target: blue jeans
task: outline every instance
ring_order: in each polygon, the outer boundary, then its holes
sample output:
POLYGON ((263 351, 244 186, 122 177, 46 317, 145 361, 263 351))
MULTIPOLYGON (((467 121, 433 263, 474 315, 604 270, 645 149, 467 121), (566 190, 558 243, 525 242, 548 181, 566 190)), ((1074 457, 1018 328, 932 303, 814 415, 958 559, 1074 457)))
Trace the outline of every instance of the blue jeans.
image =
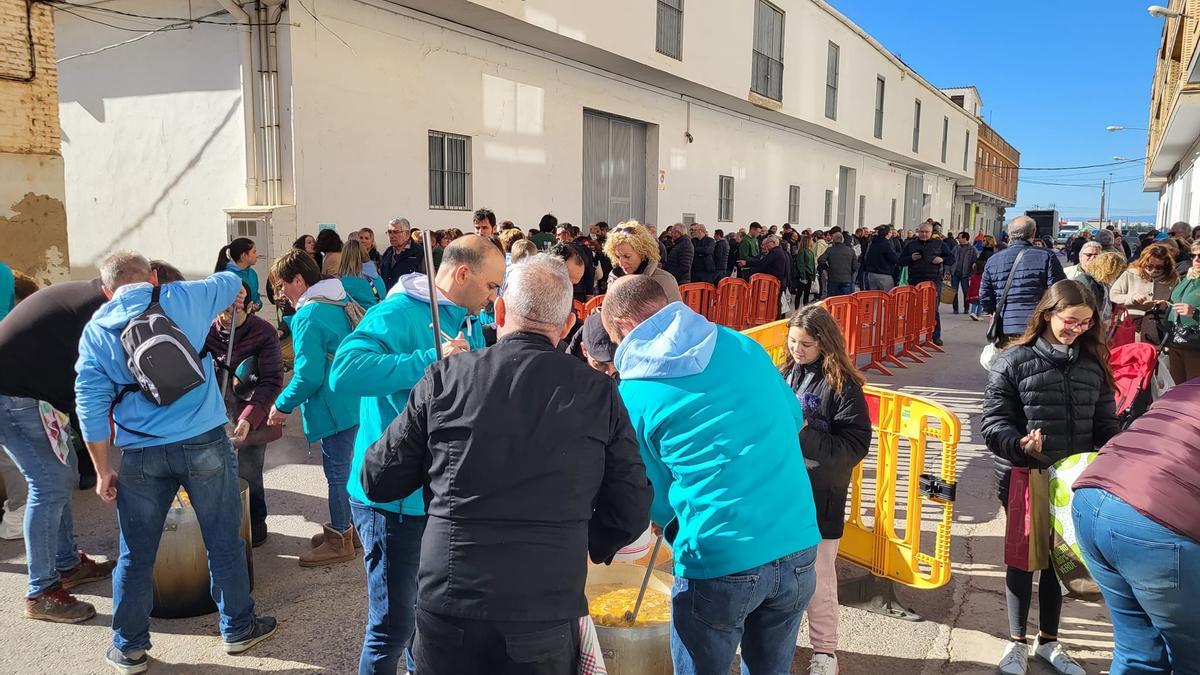
POLYGON ((817 545, 738 574, 698 581, 677 576, 672 591, 671 651, 676 675, 727 675, 737 648, 741 643, 742 673, 769 674, 790 672, 802 615, 815 589, 817 545))
POLYGON ((0 395, 0 443, 17 467, 27 483, 28 494, 23 525, 29 577, 27 597, 34 598, 58 586, 61 572, 73 569, 80 561, 73 533, 73 522, 70 501, 78 480, 77 457, 72 447, 67 453, 65 464, 56 457, 47 437, 35 399, 0 395))
POLYGON ((240 495, 236 452, 221 426, 190 439, 164 445, 123 450, 117 482, 117 516, 120 529, 120 555, 113 576, 113 645, 123 652, 150 648, 149 615, 153 605, 152 574, 166 515, 179 488, 184 486, 197 517, 207 552, 212 595, 220 614, 219 629, 225 641, 236 641, 253 630, 255 617, 247 567, 245 545, 240 535, 243 510, 240 495))
POLYGON ((847 295, 851 295, 854 291, 854 285, 852 282, 838 283, 831 282, 827 284, 828 288, 824 298, 847 295))
POLYGON ((355 525, 363 544, 364 562, 368 585, 368 615, 359 667, 359 675, 395 674, 401 654, 405 655, 408 671, 416 671, 410 652, 415 625, 415 605, 417 594, 417 572, 419 563, 421 540, 428 517, 405 515, 371 507, 354 500, 349 501, 355 525))
POLYGON ((1193 672, 1200 657, 1200 614, 1195 610, 1200 598, 1200 543, 1151 520, 1108 491, 1095 488, 1084 488, 1073 493, 1072 512, 1079 546, 1094 579, 1102 591, 1114 628, 1114 650, 1110 674, 1193 672))
POLYGON ((951 285, 956 291, 956 295, 952 304, 953 312, 957 314, 960 300, 965 313, 968 309, 968 299, 970 280, 970 276, 961 276, 957 274, 952 274, 951 285))
POLYGON ((356 426, 320 440, 322 451, 322 463, 328 486, 328 504, 331 526, 339 532, 343 532, 350 527, 351 517, 348 492, 346 486, 350 470, 358 427, 356 426))

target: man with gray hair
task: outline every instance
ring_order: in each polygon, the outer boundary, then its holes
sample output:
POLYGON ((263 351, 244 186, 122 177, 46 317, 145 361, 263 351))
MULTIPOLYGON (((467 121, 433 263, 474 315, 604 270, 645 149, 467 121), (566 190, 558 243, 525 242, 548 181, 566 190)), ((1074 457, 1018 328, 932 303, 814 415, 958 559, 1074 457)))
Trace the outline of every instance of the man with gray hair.
POLYGON ((780 245, 780 238, 776 235, 769 235, 762 240, 761 247, 762 255, 757 259, 744 263, 744 267, 747 278, 758 273, 768 274, 778 279, 781 284, 781 289, 786 289, 788 285, 788 275, 790 264, 790 258, 780 245))
POLYGON ((486 350, 457 355, 433 364, 411 392, 405 410, 368 451, 362 478, 367 495, 374 501, 395 500, 423 487, 429 517, 421 547, 414 656, 417 673, 502 672, 574 673, 579 650, 578 619, 589 612, 584 590, 588 554, 594 563, 605 563, 647 529, 651 493, 630 421, 613 380, 554 347, 573 324, 570 281, 563 261, 542 253, 513 264, 495 308, 499 342, 486 350))
POLYGON ((985 312, 993 314, 992 323, 989 334, 993 343, 999 344, 1009 337, 1019 335, 1023 332, 1032 313, 1049 287, 1066 278, 1060 261, 1052 250, 1032 246, 1032 240, 1036 235, 1036 223, 1031 217, 1019 216, 1010 221, 1007 229, 1010 239, 1009 246, 991 256, 986 263, 980 285, 980 304, 985 312))
POLYGON ((386 288, 390 290, 399 278, 407 274, 424 271, 424 250, 420 244, 412 240, 410 222, 405 218, 394 218, 388 223, 386 232, 389 240, 389 247, 382 255, 378 264, 380 276, 386 288))
POLYGON ((679 285, 692 282, 692 266, 695 254, 693 242, 685 233, 682 223, 676 223, 668 229, 668 235, 673 242, 661 267, 674 276, 679 285))

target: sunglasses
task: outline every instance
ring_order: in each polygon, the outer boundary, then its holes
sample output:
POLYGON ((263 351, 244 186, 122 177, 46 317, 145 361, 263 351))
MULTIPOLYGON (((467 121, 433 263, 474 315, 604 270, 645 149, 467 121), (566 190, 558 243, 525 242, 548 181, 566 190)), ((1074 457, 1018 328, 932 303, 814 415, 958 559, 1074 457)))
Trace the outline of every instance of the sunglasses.
POLYGON ((626 226, 624 227, 619 227, 612 231, 614 232, 621 233, 633 233, 636 231, 634 227, 630 226, 626 226))
POLYGON ((1195 259, 1200 258, 1200 254, 1196 253, 1193 253, 1189 256, 1193 259, 1195 259))

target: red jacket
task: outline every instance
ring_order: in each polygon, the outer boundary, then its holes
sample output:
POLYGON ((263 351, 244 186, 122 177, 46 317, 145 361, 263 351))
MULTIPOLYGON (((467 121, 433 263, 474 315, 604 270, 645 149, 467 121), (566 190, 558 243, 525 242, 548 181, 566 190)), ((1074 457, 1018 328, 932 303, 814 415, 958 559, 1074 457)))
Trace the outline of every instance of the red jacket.
POLYGON ((1076 490, 1089 487, 1104 489, 1128 503, 1145 516, 1193 540, 1200 541, 1200 423, 1200 378, 1173 387, 1157 401, 1125 431, 1112 438, 1100 451, 1099 455, 1073 485, 1076 490))

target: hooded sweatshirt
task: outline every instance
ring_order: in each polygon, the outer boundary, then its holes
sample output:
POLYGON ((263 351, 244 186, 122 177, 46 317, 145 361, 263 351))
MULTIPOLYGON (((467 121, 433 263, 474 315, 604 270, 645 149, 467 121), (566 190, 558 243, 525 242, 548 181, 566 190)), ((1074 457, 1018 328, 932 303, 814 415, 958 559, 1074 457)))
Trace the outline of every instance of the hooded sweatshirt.
MULTIPOLYGON (((356 439, 348 486, 349 494, 358 502, 381 509, 408 515, 425 515, 421 491, 417 490, 402 501, 380 503, 371 501, 366 495, 362 478, 363 463, 368 447, 381 437, 387 427, 406 406, 410 391, 437 359, 431 324, 429 283, 424 273, 412 273, 400 277, 383 301, 371 309, 338 350, 331 371, 331 385, 336 393, 362 396, 358 411, 359 429, 356 439)), ((481 349, 485 346, 482 330, 469 319, 467 310, 455 304, 438 291, 437 299, 441 331, 452 336, 462 332, 472 349, 481 349)))
POLYGON ((250 299, 255 304, 261 306, 262 302, 260 294, 258 274, 252 266, 244 269, 233 262, 229 262, 226 266, 226 270, 237 274, 241 280, 249 286, 250 290, 250 299))
MULTIPOLYGON (((184 441, 227 423, 226 410, 218 389, 211 356, 206 355, 200 360, 206 381, 167 406, 159 406, 140 393, 129 393, 113 408, 119 390, 137 381, 127 366, 128 358, 121 343, 120 334, 129 322, 148 308, 152 292, 151 283, 135 283, 119 287, 112 298, 98 309, 84 329, 80 340, 75 383, 76 407, 84 440, 90 442, 106 441, 110 435, 109 412, 111 408, 116 426, 115 445, 124 448, 140 448, 184 441)), ((230 306, 241 288, 241 278, 229 272, 219 272, 203 280, 173 282, 160 287, 160 304, 165 314, 175 322, 198 353, 203 349, 211 322, 223 310, 230 306)))
POLYGON ((287 414, 297 407, 301 408, 305 437, 311 443, 357 426, 358 396, 340 392, 334 393, 330 387, 330 372, 332 359, 340 344, 350 332, 350 324, 343 307, 318 300, 323 299, 335 302, 347 302, 348 296, 338 279, 323 279, 308 289, 298 300, 296 313, 290 321, 294 354, 294 370, 292 379, 276 399, 275 406, 279 411, 287 414))
POLYGON ((692 579, 714 578, 747 570, 816 545, 820 540, 810 482, 798 438, 803 416, 797 399, 762 347, 745 335, 711 322, 679 302, 673 302, 636 327, 619 345, 613 361, 621 376, 620 391, 630 414, 654 493, 650 517, 665 530, 674 549, 676 575, 692 579))

